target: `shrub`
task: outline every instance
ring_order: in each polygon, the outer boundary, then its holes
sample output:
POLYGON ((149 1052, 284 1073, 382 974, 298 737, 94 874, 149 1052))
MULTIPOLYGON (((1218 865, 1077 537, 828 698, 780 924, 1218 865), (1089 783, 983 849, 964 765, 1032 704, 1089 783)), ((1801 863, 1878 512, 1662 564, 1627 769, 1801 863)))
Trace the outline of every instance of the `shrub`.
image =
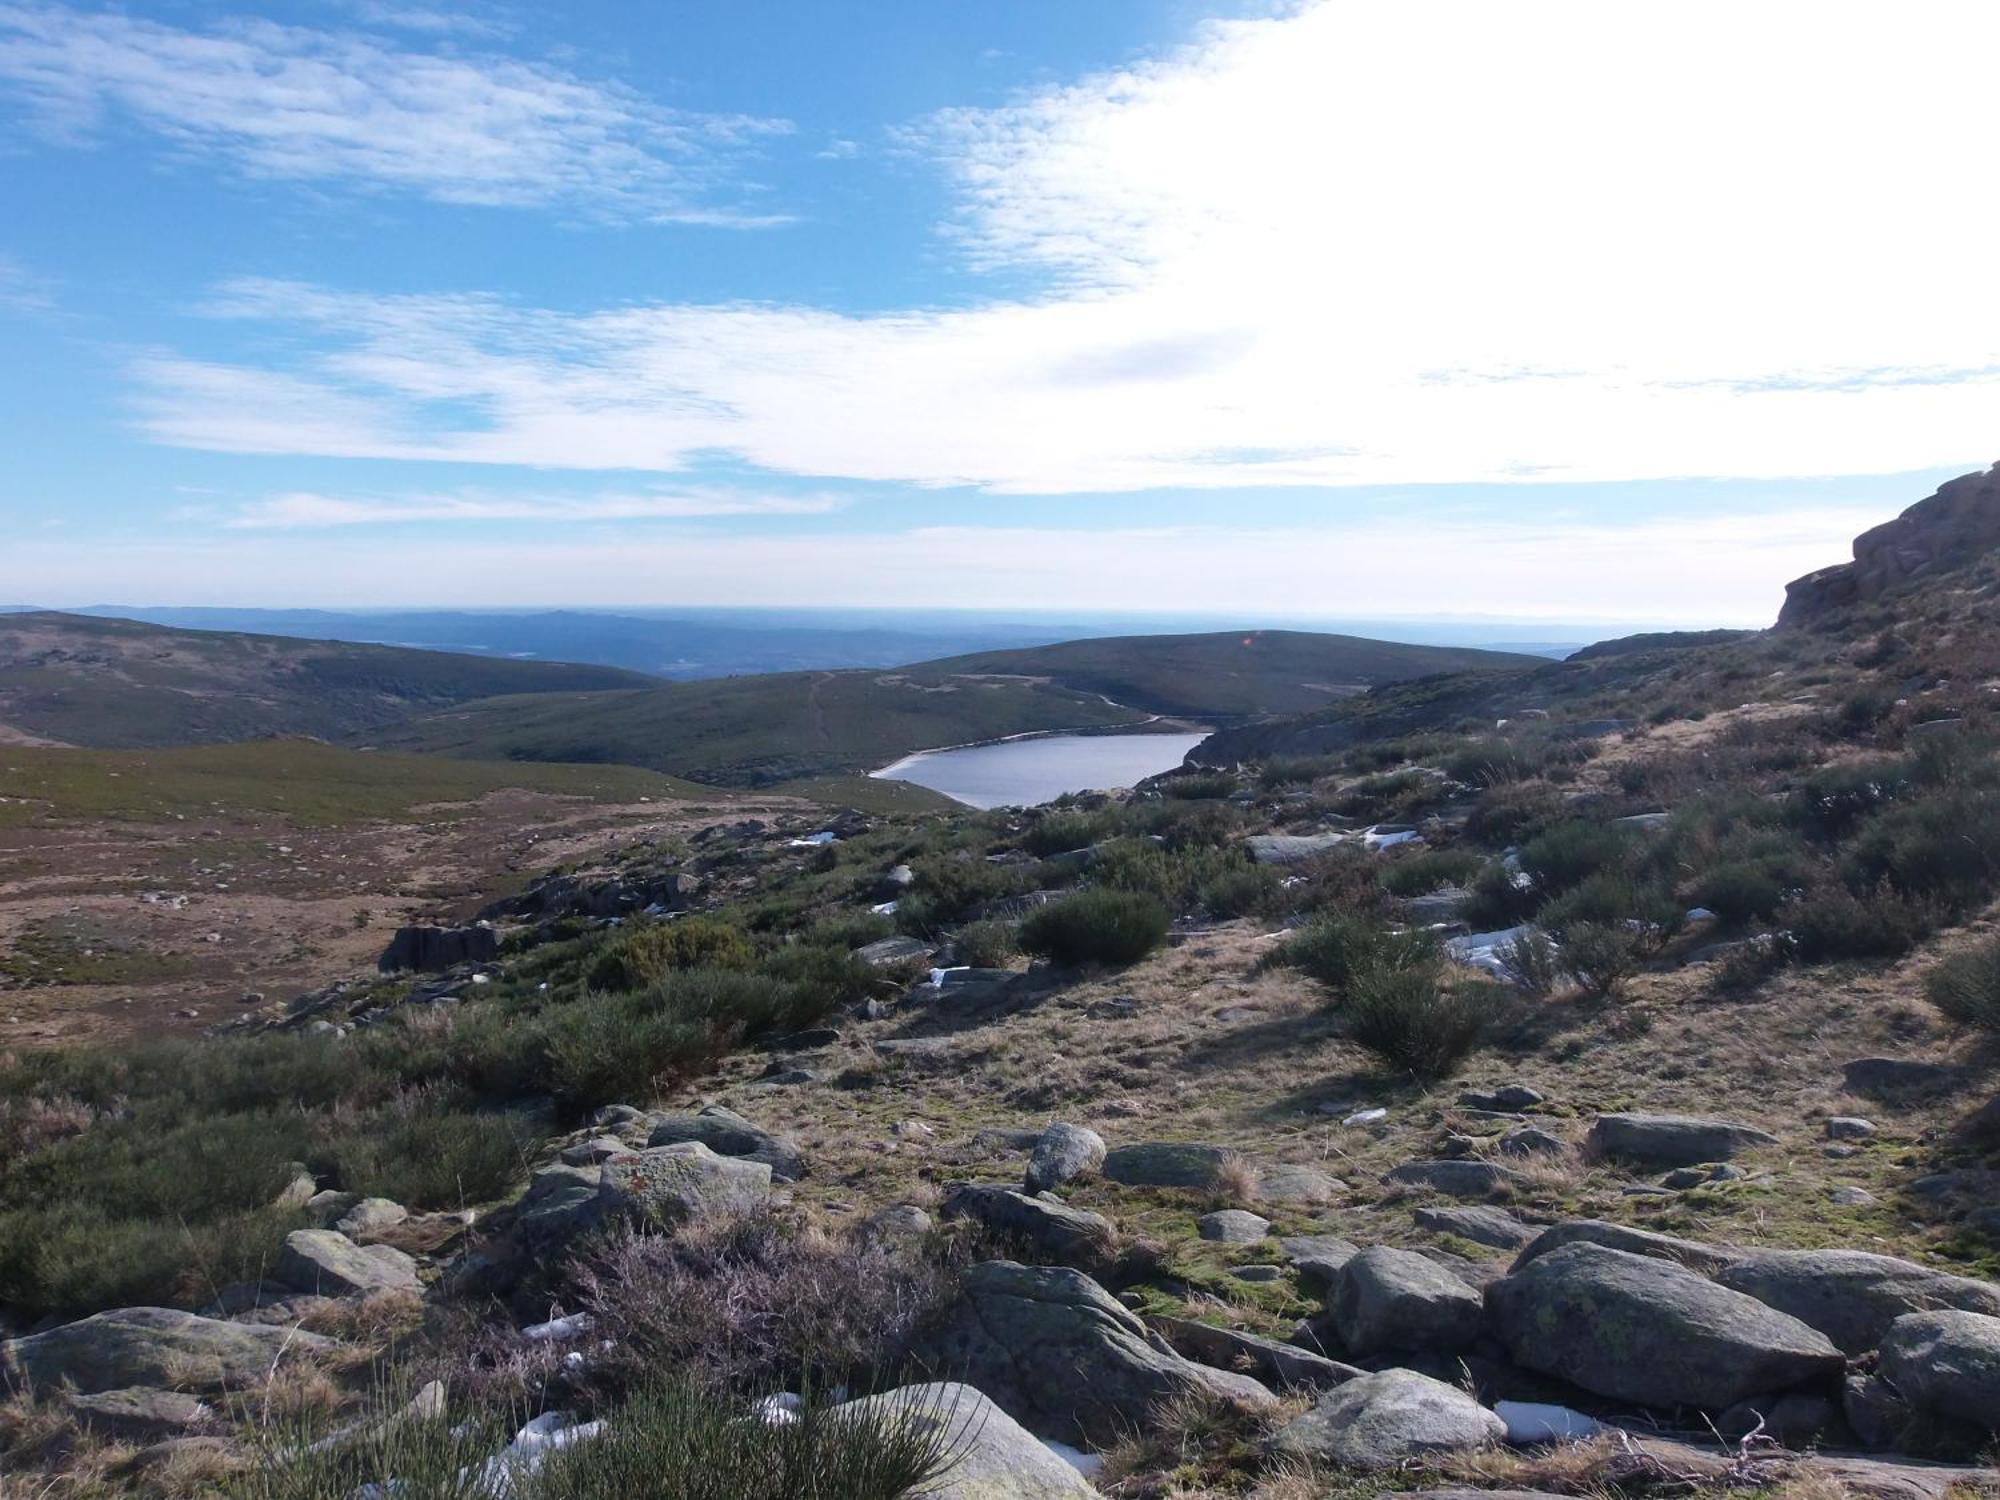
POLYGON ((1931 1003, 1955 1026, 2000 1034, 2000 942, 1989 941, 1981 946, 1949 956, 1933 967, 1925 977, 1925 991, 1931 1003))
POLYGON ((1714 866, 1698 880, 1692 890, 1695 903, 1714 911, 1721 920, 1734 926, 1775 915, 1790 893, 1784 874, 1766 863, 1744 860, 1714 866))
POLYGON ((1012 957, 1020 951, 1018 930, 1015 923, 998 920, 985 920, 966 925, 955 933, 952 940, 956 961, 979 968, 1003 968, 1012 957))
POLYGON ((1360 976, 1378 972, 1427 971, 1434 969, 1440 959, 1436 939, 1424 931, 1392 932, 1367 919, 1345 914, 1333 914, 1319 917, 1281 944, 1271 961, 1298 969, 1343 997, 1360 976))
POLYGON ((1071 809, 1047 810, 1029 826, 1021 837, 1021 846, 1036 856, 1046 857, 1087 847, 1113 835, 1117 825, 1116 817, 1105 812, 1088 813, 1071 809))
POLYGON ((1090 962, 1127 964, 1144 957, 1164 940, 1171 922, 1166 908, 1152 896, 1131 892, 1091 888, 1037 909, 1021 926, 1020 941, 1024 951, 1063 965, 1090 962))
POLYGON ((1168 777, 1157 783, 1159 790, 1168 797, 1181 800, 1215 800, 1229 797, 1238 789, 1234 775, 1220 771, 1185 773, 1168 777))
POLYGON ((1497 860, 1488 863, 1473 880, 1470 887, 1471 898, 1462 911, 1463 918, 1476 930, 1488 931, 1501 930, 1519 923, 1532 916, 1541 901, 1531 886, 1524 886, 1503 862, 1497 860))
POLYGON ((1609 997, 1642 967, 1642 935, 1622 927, 1583 922, 1566 933, 1563 949, 1563 964, 1585 994, 1600 999, 1609 997))
POLYGON ((754 964, 755 954, 747 937, 738 928, 710 917, 692 916, 673 921, 644 923, 627 928, 606 944, 589 970, 587 984, 598 990, 634 990, 658 983, 675 971, 696 968, 747 970, 754 964))
POLYGON ((803 943, 848 952, 895 934, 895 923, 889 915, 870 912, 855 912, 822 919, 800 936, 803 943))
POLYGON ((1492 985, 1441 982, 1434 970, 1417 968, 1377 968, 1355 977, 1342 1010, 1352 1039, 1388 1065, 1429 1081, 1447 1076, 1478 1046, 1486 1031, 1495 999, 1492 985))
POLYGON ((811 1021, 844 1006, 855 1004, 876 993, 881 979, 876 970, 845 948, 813 942, 791 943, 766 956, 759 966, 760 974, 785 986, 792 996, 788 1004, 811 1021))
POLYGON ((1505 977, 1519 989, 1531 995, 1544 996, 1552 993, 1561 982, 1563 973, 1561 957, 1553 942, 1545 932, 1530 930, 1521 934, 1500 948, 1496 956, 1505 977))
POLYGON ((1619 827, 1582 820, 1574 820, 1554 826, 1521 847, 1519 858, 1522 869, 1533 878, 1539 891, 1545 894, 1556 894, 1578 885, 1590 877, 1622 866, 1632 854, 1632 837, 1619 827))
POLYGON ((1335 756, 1314 757, 1278 757, 1267 762, 1259 769, 1258 782, 1262 790, 1270 791, 1290 786, 1307 785, 1337 773, 1341 767, 1341 759, 1335 756))
POLYGON ((1834 840, 1844 836, 1860 821, 1907 792, 1909 785, 1908 770, 1901 762, 1879 761, 1841 765, 1813 775, 1793 794, 1792 807, 1794 818, 1805 831, 1819 838, 1834 840))
POLYGON ((1468 849, 1440 849, 1423 851, 1389 858, 1381 877, 1384 888, 1394 895, 1404 897, 1420 896, 1447 887, 1459 886, 1477 876, 1488 863, 1483 855, 1468 849))
POLYGON ((543 1128, 520 1114, 496 1111, 474 1114, 442 1107, 420 1097, 403 1106, 372 1112, 344 1128, 320 1153, 342 1190, 389 1198, 417 1210, 454 1209, 496 1200, 525 1177, 528 1163, 545 1138, 543 1128))
POLYGON ((1490 845, 1510 845, 1532 836, 1562 818, 1564 804, 1561 794, 1546 782, 1532 781, 1495 786, 1485 792, 1474 807, 1466 824, 1466 835, 1472 839, 1490 845))
POLYGON ((1197 898, 1204 909, 1218 919, 1228 920, 1253 914, 1271 907, 1282 892, 1281 880, 1276 871, 1266 866, 1243 865, 1224 870, 1204 880, 1197 889, 1197 898))
POLYGON ((1621 870, 1607 870, 1591 876, 1542 907, 1537 920, 1551 931, 1563 936, 1580 925, 1617 926, 1635 922, 1654 943, 1683 924, 1684 910, 1668 890, 1640 881, 1621 870))
POLYGON ((1909 801, 1880 813, 1860 832, 1844 864, 1849 884, 1859 888, 1885 881, 1907 896, 1931 899, 1954 913, 1985 902, 2000 881, 2000 796, 1958 790, 1950 794, 1909 801))
POLYGON ((1808 963, 1847 959, 1898 957, 1910 951, 1936 927, 1935 913, 1884 885, 1863 896, 1837 885, 1814 888, 1787 902, 1777 915, 1797 958, 1808 963))

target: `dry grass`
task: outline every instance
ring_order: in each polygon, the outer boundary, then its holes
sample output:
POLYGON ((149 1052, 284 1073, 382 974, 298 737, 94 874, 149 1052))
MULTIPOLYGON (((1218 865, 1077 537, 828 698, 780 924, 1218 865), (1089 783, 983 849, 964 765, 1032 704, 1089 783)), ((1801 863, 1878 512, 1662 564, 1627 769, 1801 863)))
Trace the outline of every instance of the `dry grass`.
POLYGON ((1210 1190, 1210 1200, 1215 1208, 1247 1208, 1257 1202, 1262 1173, 1256 1163, 1240 1152, 1230 1151, 1219 1161, 1210 1190))

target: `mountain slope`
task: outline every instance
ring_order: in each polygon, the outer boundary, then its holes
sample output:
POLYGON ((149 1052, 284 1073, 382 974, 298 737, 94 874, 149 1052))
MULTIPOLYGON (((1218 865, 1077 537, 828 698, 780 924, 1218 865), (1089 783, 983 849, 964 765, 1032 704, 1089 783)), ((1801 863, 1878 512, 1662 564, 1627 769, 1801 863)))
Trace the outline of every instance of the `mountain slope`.
POLYGON ((41 612, 0 616, 0 742, 38 742, 111 749, 224 742, 280 733, 342 738, 400 720, 414 712, 496 694, 615 689, 649 681, 638 674, 609 668, 485 659, 456 654, 278 637, 180 630, 120 620, 41 612))
POLYGON ((921 664, 912 671, 1044 676, 1074 691, 1098 693, 1134 707, 1161 714, 1197 717, 1230 717, 1301 712, 1384 683, 1448 672, 1529 667, 1544 659, 1506 652, 1414 645, 1314 632, 1262 630, 1256 631, 1086 639, 1027 649, 986 652, 921 664))

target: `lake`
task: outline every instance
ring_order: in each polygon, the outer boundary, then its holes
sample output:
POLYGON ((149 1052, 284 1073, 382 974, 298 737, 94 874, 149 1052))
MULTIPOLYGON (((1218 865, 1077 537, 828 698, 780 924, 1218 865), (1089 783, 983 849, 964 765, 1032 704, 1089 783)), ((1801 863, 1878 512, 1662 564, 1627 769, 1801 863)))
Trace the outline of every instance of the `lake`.
POLYGON ((876 777, 912 782, 979 809, 1007 805, 1033 806, 1050 801, 1066 793, 1127 787, 1180 765, 1186 755, 1206 734, 1054 735, 914 754, 870 774, 876 777))

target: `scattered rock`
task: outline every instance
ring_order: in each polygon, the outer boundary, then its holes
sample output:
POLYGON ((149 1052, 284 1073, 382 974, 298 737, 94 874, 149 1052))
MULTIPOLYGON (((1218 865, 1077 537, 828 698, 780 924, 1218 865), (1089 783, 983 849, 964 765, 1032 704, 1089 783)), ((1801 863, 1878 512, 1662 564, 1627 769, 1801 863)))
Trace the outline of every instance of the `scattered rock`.
POLYGON ((1882 1448, 1894 1446, 1913 1419, 1914 1412, 1889 1383, 1878 1376, 1865 1374, 1850 1374, 1845 1378, 1842 1391, 1842 1412, 1850 1428, 1865 1447, 1882 1448))
POLYGON ((1517 1250, 1535 1239, 1541 1232, 1540 1226, 1528 1225, 1502 1209, 1488 1206, 1418 1208, 1414 1216, 1417 1226, 1435 1233, 1451 1235, 1493 1248, 1517 1250))
POLYGON ((1850 1140, 1870 1138, 1877 1133, 1877 1127, 1870 1121, 1864 1118, 1851 1116, 1834 1116, 1825 1120, 1825 1133, 1829 1140, 1850 1140))
POLYGON ((1839 1407, 1825 1396, 1794 1392, 1767 1399, 1761 1398, 1738 1403, 1718 1416, 1715 1427, 1722 1436, 1736 1441, 1756 1431, 1787 1448, 1801 1450, 1815 1445, 1842 1419, 1839 1407))
POLYGON ((1504 1154, 1517 1157, 1544 1156, 1561 1156, 1569 1150, 1569 1144, 1560 1136, 1538 1125, 1524 1125, 1503 1133, 1498 1143, 1498 1149, 1504 1154))
POLYGON ((943 1383, 911 1386, 842 1404, 837 1410, 862 1415, 896 1414, 897 1430, 928 1436, 951 1461, 948 1469, 923 1487, 922 1500, 1089 1500, 1099 1493, 1075 1468, 1055 1454, 980 1391, 968 1385, 943 1383))
POLYGON ((1349 1380, 1322 1397, 1313 1409, 1278 1431, 1271 1440, 1272 1450, 1284 1456, 1374 1473, 1398 1467, 1410 1459, 1492 1446, 1505 1438, 1505 1423, 1462 1391, 1411 1370, 1390 1369, 1349 1380))
POLYGON ((1095 1268, 1105 1261, 1116 1239, 1113 1225, 1102 1216, 1047 1197, 1030 1196, 1005 1187, 958 1183, 947 1188, 941 1211, 944 1219, 969 1218, 1036 1260, 1085 1269, 1095 1268))
POLYGON ((1465 1198, 1491 1197, 1510 1188, 1517 1179, 1514 1171, 1489 1162, 1464 1159, 1416 1160, 1402 1164, 1385 1174, 1385 1181, 1402 1185, 1428 1188, 1446 1196, 1465 1198))
POLYGON ((377 1197, 363 1199, 345 1212, 333 1226, 335 1230, 358 1242, 401 1224, 410 1217, 408 1210, 392 1200, 377 1197))
POLYGON ((1946 1066, 1905 1058, 1872 1057, 1853 1060, 1843 1066, 1843 1086, 1847 1092, 1867 1097, 1885 1097, 1928 1092, 1955 1083, 1958 1077, 1957 1070, 1946 1066))
POLYGON ((699 1142, 717 1155, 764 1163, 770 1170, 771 1179, 781 1182, 795 1182, 807 1175, 802 1153, 796 1141, 761 1128, 739 1114, 720 1106, 709 1105, 692 1115, 651 1116, 648 1145, 655 1148, 687 1142, 699 1142))
POLYGON ((1668 1261, 1581 1242, 1544 1253, 1487 1289, 1486 1304, 1492 1327, 1518 1363, 1610 1398, 1660 1406, 1690 1405, 1719 1411, 1749 1397, 1837 1379, 1845 1366, 1841 1354, 1825 1336, 1796 1319, 1668 1261))
POLYGON ((1518 1256, 1513 1266, 1516 1271, 1532 1261, 1563 1246, 1582 1242, 1672 1261, 1708 1275, 1740 1258, 1742 1253, 1671 1236, 1597 1220, 1568 1220, 1542 1231, 1518 1256))
POLYGON ((1301 1164, 1275 1163, 1258 1168, 1255 1200, 1268 1203, 1315 1206, 1329 1203, 1346 1191, 1346 1185, 1318 1168, 1301 1164))
POLYGON ((1907 1312, 1951 1309, 2000 1317, 2000 1286, 1875 1253, 1836 1250, 1767 1250, 1753 1252, 1716 1274, 1717 1283, 1748 1295, 1819 1330, 1851 1356, 1878 1348, 1891 1325, 1907 1312))
POLYGON ((1255 1243, 1267 1237, 1271 1226, 1269 1221, 1253 1213, 1241 1210, 1220 1210, 1203 1215, 1197 1222, 1198 1235, 1204 1240, 1229 1244, 1244 1244, 1255 1243))
POLYGON ((1479 1293, 1427 1258, 1407 1250, 1380 1246, 1365 1249, 1348 1260, 1335 1279, 1327 1301, 1332 1323, 1345 1349, 1355 1357, 1391 1350, 1454 1351, 1466 1348, 1480 1335, 1484 1307, 1479 1293))
POLYGON ((185 1386, 205 1390, 248 1388, 284 1360, 333 1349, 333 1341, 301 1330, 222 1321, 175 1310, 142 1307, 105 1312, 0 1345, 0 1353, 10 1385, 25 1380, 44 1390, 57 1390, 66 1382, 87 1394, 137 1387, 185 1386))
POLYGON ((559 1154, 558 1160, 565 1165, 582 1167, 598 1165, 607 1160, 632 1149, 617 1137, 605 1135, 592 1138, 566 1147, 559 1154))
POLYGON ((1967 1310, 1906 1313, 1891 1324, 1881 1342, 1881 1372, 1901 1397, 1921 1412, 1992 1431, 2000 1427, 2000 1319, 1967 1310))
POLYGON ((1589 1145, 1607 1156, 1664 1168, 1688 1166, 1729 1160, 1745 1150, 1778 1144, 1778 1138, 1758 1128, 1734 1122, 1686 1116, 1621 1113, 1598 1116, 1589 1133, 1589 1145))
POLYGON ((133 1442, 151 1442, 204 1426, 215 1417, 214 1409, 193 1396, 180 1392, 146 1388, 126 1388, 91 1394, 70 1394, 63 1398, 69 1411, 90 1429, 106 1437, 133 1442))
POLYGON ((766 1202, 774 1173, 768 1163, 750 1158, 718 1155, 699 1140, 654 1147, 604 1163, 598 1191, 600 1217, 615 1213, 651 1227, 669 1229, 720 1214, 748 1212, 766 1202))
POLYGON ((887 968, 928 962, 933 951, 929 945, 913 937, 897 935, 870 943, 855 950, 854 956, 872 967, 887 968))
POLYGON ((1287 865, 1316 859, 1348 842, 1345 836, 1337 832, 1314 835, 1256 835, 1245 840, 1246 847, 1255 863, 1266 865, 1287 865))
POLYGON ((1101 1167, 1103 1177, 1124 1186, 1169 1187, 1204 1189, 1213 1185, 1221 1168, 1234 1154, 1224 1148, 1208 1144, 1176 1142, 1148 1142, 1119 1147, 1107 1153, 1101 1167))
POLYGON ((1106 1161, 1106 1144, 1097 1132, 1075 1124, 1055 1123, 1044 1130, 1037 1139, 1025 1175, 1025 1188, 1030 1193, 1042 1192, 1096 1171, 1106 1161))
POLYGON ((975 1265, 965 1273, 959 1304, 919 1345, 918 1353, 936 1368, 955 1370, 1015 1418, 1039 1433, 1110 1444, 1147 1420, 1162 1403, 1196 1395, 1260 1413, 1276 1405, 1268 1389, 1250 1377, 1209 1368, 1153 1345, 1139 1319, 1088 1277, 1074 1270, 997 1261, 975 1265))
POLYGON ((1248 1283, 1267 1284, 1282 1280, 1284 1275, 1284 1267, 1273 1264, 1246 1264, 1230 1268, 1228 1274, 1234 1278, 1248 1283))
POLYGON ((1359 1246, 1338 1236, 1316 1235, 1284 1238, 1280 1240, 1281 1249, 1292 1264, 1302 1286, 1309 1290, 1319 1291, 1328 1288, 1348 1259, 1359 1252, 1359 1246))
POLYGON ((1854 1186, 1841 1186, 1833 1189, 1829 1195, 1830 1201, 1838 1206, 1851 1207, 1863 1207, 1872 1205, 1877 1201, 1875 1195, 1862 1188, 1854 1186))
POLYGON ((876 1240, 888 1240, 918 1238, 930 1232, 933 1222, 929 1213, 921 1207, 909 1203, 883 1208, 863 1222, 863 1235, 876 1240))
POLYGON ((300 1229, 287 1235, 273 1271, 274 1279, 299 1291, 337 1297, 389 1290, 417 1291, 420 1287, 415 1260, 403 1252, 384 1245, 359 1246, 338 1230, 300 1229))
POLYGON ((1227 1370, 1249 1370, 1264 1382, 1282 1389, 1324 1389, 1357 1377, 1365 1372, 1310 1351, 1244 1332, 1168 1316, 1148 1317, 1147 1325, 1180 1354, 1200 1363, 1227 1370))

